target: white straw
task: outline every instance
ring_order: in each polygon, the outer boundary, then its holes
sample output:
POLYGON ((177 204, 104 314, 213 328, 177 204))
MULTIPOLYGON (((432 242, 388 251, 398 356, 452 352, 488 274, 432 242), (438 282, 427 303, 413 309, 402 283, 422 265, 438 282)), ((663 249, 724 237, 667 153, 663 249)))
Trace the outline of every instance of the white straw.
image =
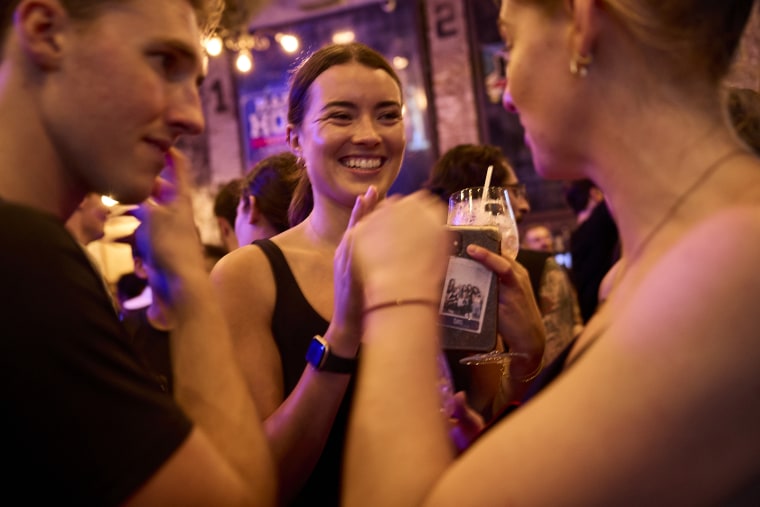
POLYGON ((487 203, 489 195, 489 188, 493 170, 493 165, 488 165, 485 182, 483 190, 482 202, 485 210, 487 203))

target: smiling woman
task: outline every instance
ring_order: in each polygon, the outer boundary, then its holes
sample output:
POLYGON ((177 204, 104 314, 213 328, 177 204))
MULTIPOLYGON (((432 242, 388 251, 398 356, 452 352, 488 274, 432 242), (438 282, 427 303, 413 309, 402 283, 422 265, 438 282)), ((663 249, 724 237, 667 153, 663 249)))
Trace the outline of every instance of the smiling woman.
POLYGON ((294 74, 289 94, 287 135, 290 147, 305 167, 296 199, 291 209, 291 220, 296 226, 272 238, 235 250, 219 263, 212 274, 252 394, 265 420, 268 437, 280 470, 282 500, 293 505, 339 505, 340 469, 352 378, 345 367, 335 371, 329 366, 337 359, 351 364, 357 353, 359 333, 351 319, 358 301, 346 281, 345 273, 334 273, 333 266, 337 246, 346 230, 384 196, 398 174, 405 148, 401 85, 392 67, 378 52, 360 43, 325 46, 306 59, 294 74), (304 359, 312 341, 320 354, 311 356, 313 363, 305 366, 304 359), (325 336, 313 341, 315 335, 325 336))

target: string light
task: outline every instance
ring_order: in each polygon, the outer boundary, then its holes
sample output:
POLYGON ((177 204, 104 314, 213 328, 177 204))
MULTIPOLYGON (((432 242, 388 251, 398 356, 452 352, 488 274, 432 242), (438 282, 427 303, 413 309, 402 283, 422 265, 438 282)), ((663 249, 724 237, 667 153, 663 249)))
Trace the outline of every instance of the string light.
POLYGON ((215 57, 220 55, 224 47, 223 39, 218 35, 214 35, 204 41, 204 46, 206 53, 210 56, 215 57))
POLYGON ((242 49, 238 54, 236 61, 236 67, 240 72, 244 73, 248 73, 253 70, 254 64, 252 55, 249 49, 242 49))
POLYGON ((353 42, 355 39, 355 33, 350 30, 345 30, 347 31, 342 31, 334 33, 332 37, 333 43, 338 44, 347 44, 353 42))
POLYGON ((235 36, 225 35, 215 35, 203 41, 203 46, 207 55, 211 57, 219 56, 225 48, 236 54, 235 65, 238 71, 242 73, 250 73, 255 67, 254 51, 260 52, 269 50, 272 44, 271 39, 275 40, 286 53, 291 54, 297 52, 300 47, 300 40, 295 35, 279 32, 274 34, 256 33, 244 33, 235 36))
POLYGON ((289 34, 277 33, 275 36, 275 40, 279 43, 283 50, 290 54, 295 53, 299 49, 300 45, 300 41, 296 36, 289 34))

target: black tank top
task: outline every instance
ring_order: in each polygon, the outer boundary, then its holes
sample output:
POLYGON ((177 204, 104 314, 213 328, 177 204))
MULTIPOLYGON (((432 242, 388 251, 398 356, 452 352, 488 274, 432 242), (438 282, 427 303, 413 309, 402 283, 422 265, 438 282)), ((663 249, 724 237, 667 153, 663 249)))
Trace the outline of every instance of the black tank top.
MULTIPOLYGON (((267 239, 252 242, 260 247, 269 260, 275 280, 276 296, 271 325, 273 336, 281 356, 285 391, 285 396, 289 395, 298 383, 306 365, 305 356, 309 343, 315 334, 323 335, 326 331, 329 323, 317 313, 304 296, 282 252, 277 245, 267 239)), ((290 505, 298 506, 303 505, 338 506, 340 497, 341 464, 351 399, 354 383, 352 379, 334 422, 324 450, 304 488, 290 505)))

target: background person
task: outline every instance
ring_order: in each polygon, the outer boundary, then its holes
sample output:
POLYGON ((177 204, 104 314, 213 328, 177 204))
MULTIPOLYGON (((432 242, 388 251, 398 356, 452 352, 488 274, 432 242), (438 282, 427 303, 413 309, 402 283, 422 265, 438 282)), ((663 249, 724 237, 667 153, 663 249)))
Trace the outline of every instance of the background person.
POLYGON ((235 229, 237 214, 237 208, 241 193, 241 179, 236 178, 222 185, 215 196, 213 206, 213 211, 218 227, 223 248, 227 252, 234 250, 240 246, 236 236, 235 229))
POLYGON ((94 241, 103 238, 105 234, 105 225, 110 213, 109 208, 103 203, 100 195, 93 192, 86 195, 77 208, 70 216, 66 222, 66 227, 73 236, 81 245, 85 246, 94 241))
MULTIPOLYGON (((440 197, 446 205, 451 194, 464 188, 481 186, 485 181, 488 166, 493 166, 491 183, 508 189, 516 222, 521 223, 530 211, 530 205, 524 185, 520 184, 515 172, 499 147, 485 144, 463 144, 451 148, 441 156, 434 166, 424 187, 440 197)), ((544 361, 548 364, 582 330, 574 289, 565 270, 548 253, 521 247, 515 260, 527 270, 534 295, 542 315, 544 326, 546 331, 544 361)), ((488 394, 487 385, 493 382, 489 379, 478 380, 478 391, 487 396, 483 399, 469 388, 468 397, 473 405, 486 415, 490 414, 492 392, 488 394)), ((456 364, 458 354, 450 353, 450 362, 456 378, 466 377, 465 369, 456 364)))
POLYGON ((123 240, 131 246, 135 274, 147 282, 145 290, 137 297, 128 301, 121 315, 121 319, 147 369, 153 373, 162 390, 169 395, 173 394, 173 375, 171 359, 170 332, 176 323, 170 305, 163 299, 161 287, 162 279, 145 245, 150 244, 146 224, 140 224, 130 236, 123 240))
POLYGON ((741 88, 731 87, 728 92, 728 110, 730 120, 740 138, 757 154, 760 155, 760 92, 747 88, 741 88))
POLYGON ((581 316, 584 323, 588 322, 594 314, 605 295, 600 295, 603 280, 620 256, 620 243, 618 230, 601 190, 590 179, 581 179, 569 183, 565 191, 565 198, 576 217, 576 225, 571 233, 570 240, 571 263, 570 272, 572 280, 577 292, 581 316))
POLYGON ((237 206, 235 226, 235 234, 240 245, 250 245, 254 240, 269 238, 286 230, 292 225, 289 221, 288 212, 292 198, 303 169, 296 156, 289 152, 284 152, 264 158, 254 165, 241 182, 239 200, 237 206))
POLYGON ((546 252, 551 254, 555 254, 554 242, 554 238, 550 229, 546 226, 542 224, 533 224, 524 228, 521 240, 521 246, 533 250, 546 252))

